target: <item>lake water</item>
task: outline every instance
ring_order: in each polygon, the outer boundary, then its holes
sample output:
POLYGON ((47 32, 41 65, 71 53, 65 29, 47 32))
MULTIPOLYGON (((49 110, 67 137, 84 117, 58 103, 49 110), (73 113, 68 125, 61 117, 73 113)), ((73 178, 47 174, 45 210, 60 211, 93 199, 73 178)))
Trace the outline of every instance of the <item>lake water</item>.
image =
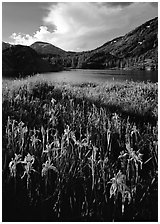
POLYGON ((152 83, 158 82, 158 71, 141 71, 113 70, 87 70, 77 69, 73 69, 69 71, 64 71, 51 73, 47 73, 42 75, 45 79, 53 81, 61 82, 71 82, 75 83, 86 82, 93 82, 118 81, 127 81, 125 80, 132 81, 143 81, 145 82, 149 81, 154 82, 152 83))

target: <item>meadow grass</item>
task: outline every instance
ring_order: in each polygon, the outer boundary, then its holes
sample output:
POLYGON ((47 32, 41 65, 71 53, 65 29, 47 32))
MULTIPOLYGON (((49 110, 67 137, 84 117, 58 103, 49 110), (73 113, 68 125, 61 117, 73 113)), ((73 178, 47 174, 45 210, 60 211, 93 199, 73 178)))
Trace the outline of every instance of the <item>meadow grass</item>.
POLYGON ((3 153, 2 169, 3 173, 3 221, 154 221, 158 220, 157 191, 158 182, 157 178, 158 164, 157 98, 158 84, 132 82, 118 83, 106 83, 102 84, 94 83, 69 84, 65 83, 52 83, 38 76, 17 80, 3 81, 3 99, 2 103, 3 117, 2 139, 3 153))
POLYGON ((124 82, 116 82, 94 83, 64 83, 58 83, 49 81, 40 75, 36 76, 30 77, 23 79, 16 80, 4 81, 3 86, 3 95, 6 96, 10 92, 12 98, 12 93, 16 94, 19 90, 20 86, 28 91, 32 91, 33 88, 37 87, 41 90, 47 86, 55 89, 71 96, 74 97, 90 101, 96 104, 101 106, 105 106, 113 110, 118 109, 119 112, 133 114, 141 116, 144 116, 148 118, 155 118, 157 121, 158 113, 158 84, 149 82, 148 83, 140 82, 132 82, 128 81, 124 82))

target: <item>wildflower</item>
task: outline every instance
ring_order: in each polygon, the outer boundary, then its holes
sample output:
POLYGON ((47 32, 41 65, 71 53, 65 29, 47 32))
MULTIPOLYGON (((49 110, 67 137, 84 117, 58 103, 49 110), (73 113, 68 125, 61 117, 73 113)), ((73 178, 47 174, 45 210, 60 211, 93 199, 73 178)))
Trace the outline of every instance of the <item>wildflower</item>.
POLYGON ((27 157, 26 155, 23 162, 24 164, 25 170, 23 176, 20 178, 23 179, 26 174, 27 176, 30 175, 31 171, 34 171, 35 172, 34 168, 33 170, 33 165, 35 161, 34 155, 30 155, 28 152, 27 157))
POLYGON ((58 172, 58 171, 56 167, 52 165, 54 164, 51 163, 51 160, 47 160, 44 164, 43 162, 42 168, 43 166, 42 170, 42 174, 41 172, 43 178, 45 176, 48 174, 49 170, 52 170, 56 172, 57 174, 58 172))
POLYGON ((142 158, 143 154, 140 153, 139 150, 137 152, 133 150, 134 149, 130 147, 130 144, 126 144, 126 147, 128 151, 129 159, 130 161, 134 161, 134 162, 137 166, 139 162, 142 170, 142 158))
POLYGON ((122 215, 124 212, 124 204, 127 198, 129 204, 131 201, 131 194, 129 189, 126 184, 126 177, 120 170, 115 176, 115 177, 111 179, 111 183, 112 183, 110 190, 110 199, 113 195, 115 203, 118 197, 118 193, 120 193, 122 196, 122 215))
POLYGON ((52 97, 51 102, 53 105, 56 103, 56 100, 53 98, 52 97))
POLYGON ((21 155, 17 154, 19 155, 15 154, 15 158, 14 159, 12 158, 11 162, 10 160, 9 167, 10 173, 12 177, 16 177, 16 170, 17 172, 16 168, 17 164, 21 162, 21 155))

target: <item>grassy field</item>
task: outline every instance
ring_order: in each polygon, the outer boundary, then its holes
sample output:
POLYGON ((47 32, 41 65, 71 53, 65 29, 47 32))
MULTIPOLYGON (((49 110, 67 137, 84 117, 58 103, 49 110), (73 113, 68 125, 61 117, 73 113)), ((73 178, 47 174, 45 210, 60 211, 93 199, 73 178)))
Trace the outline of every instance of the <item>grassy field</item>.
POLYGON ((158 84, 134 82, 116 83, 84 83, 80 84, 50 83, 38 76, 19 80, 3 82, 3 94, 2 107, 3 119, 2 136, 3 156, 2 160, 3 196, 3 221, 158 221, 158 129, 157 125, 158 115, 158 84))

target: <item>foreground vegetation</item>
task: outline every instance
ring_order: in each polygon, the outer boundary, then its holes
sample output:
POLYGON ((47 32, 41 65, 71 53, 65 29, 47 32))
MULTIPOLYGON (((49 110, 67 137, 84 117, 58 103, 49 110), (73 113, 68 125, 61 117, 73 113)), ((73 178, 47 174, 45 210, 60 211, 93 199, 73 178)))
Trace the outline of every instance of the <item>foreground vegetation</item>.
POLYGON ((124 83, 113 83, 100 85, 96 83, 73 84, 57 83, 49 83, 37 76, 23 80, 9 81, 3 83, 3 99, 2 103, 3 117, 3 128, 2 132, 3 148, 3 221, 158 221, 158 159, 157 92, 158 88, 157 84, 128 82, 124 83))

